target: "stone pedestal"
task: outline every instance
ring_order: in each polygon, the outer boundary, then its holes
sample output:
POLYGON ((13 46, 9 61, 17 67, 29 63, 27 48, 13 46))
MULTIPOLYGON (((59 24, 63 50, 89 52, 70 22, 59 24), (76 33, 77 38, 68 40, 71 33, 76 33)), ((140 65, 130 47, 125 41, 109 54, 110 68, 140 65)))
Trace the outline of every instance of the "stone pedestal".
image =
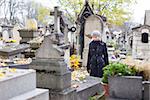
POLYGON ((33 61, 29 67, 30 68, 35 69, 37 72, 37 87, 44 88, 46 88, 50 90, 50 100, 77 100, 73 98, 75 98, 75 89, 71 88, 71 72, 68 71, 66 65, 64 61, 64 59, 35 59, 37 60, 33 60, 33 61))
POLYGON ((38 37, 40 33, 40 31, 34 30, 22 29, 23 30, 18 30, 20 34, 20 37, 23 39, 19 42, 23 43, 26 43, 34 38, 38 37))
POLYGON ((39 31, 35 30, 29 30, 25 29, 23 30, 18 30, 20 34, 20 37, 25 38, 34 38, 38 36, 39 36, 39 31))
POLYGON ((29 67, 29 68, 34 69, 37 71, 37 87, 39 87, 51 89, 57 90, 61 91, 62 90, 70 87, 71 85, 71 72, 67 71, 67 69, 66 64, 65 64, 63 59, 35 59, 37 60, 33 60, 33 61, 29 67))

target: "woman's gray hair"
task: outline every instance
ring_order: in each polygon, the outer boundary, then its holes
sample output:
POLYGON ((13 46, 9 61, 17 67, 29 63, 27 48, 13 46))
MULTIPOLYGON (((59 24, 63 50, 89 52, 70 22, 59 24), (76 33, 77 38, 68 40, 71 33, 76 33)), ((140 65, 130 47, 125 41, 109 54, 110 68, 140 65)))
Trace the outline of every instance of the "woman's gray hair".
POLYGON ((91 35, 92 36, 102 37, 100 36, 102 35, 100 31, 96 30, 92 32, 91 35))

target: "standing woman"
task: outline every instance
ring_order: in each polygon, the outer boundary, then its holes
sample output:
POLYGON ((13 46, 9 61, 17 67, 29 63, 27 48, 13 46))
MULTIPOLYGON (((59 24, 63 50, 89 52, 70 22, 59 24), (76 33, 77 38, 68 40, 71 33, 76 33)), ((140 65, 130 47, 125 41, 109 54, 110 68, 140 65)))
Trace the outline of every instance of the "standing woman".
POLYGON ((107 50, 106 43, 102 42, 101 37, 101 33, 98 31, 93 31, 91 37, 92 35, 92 40, 90 44, 89 45, 88 61, 87 64, 87 70, 90 74, 90 76, 99 77, 101 78, 103 75, 103 70, 102 70, 104 66, 105 68, 106 64, 107 66, 109 62, 108 61, 108 55, 107 50))

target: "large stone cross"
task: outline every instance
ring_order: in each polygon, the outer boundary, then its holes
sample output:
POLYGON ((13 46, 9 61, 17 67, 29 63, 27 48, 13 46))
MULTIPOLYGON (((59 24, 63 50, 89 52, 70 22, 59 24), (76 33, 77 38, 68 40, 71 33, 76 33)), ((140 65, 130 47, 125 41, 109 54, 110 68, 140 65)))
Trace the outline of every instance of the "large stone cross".
POLYGON ((59 41, 58 35, 60 32, 60 17, 62 13, 63 12, 59 11, 59 7, 57 5, 55 8, 54 6, 54 11, 49 13, 51 14, 50 15, 54 16, 54 34, 56 35, 56 39, 59 41))

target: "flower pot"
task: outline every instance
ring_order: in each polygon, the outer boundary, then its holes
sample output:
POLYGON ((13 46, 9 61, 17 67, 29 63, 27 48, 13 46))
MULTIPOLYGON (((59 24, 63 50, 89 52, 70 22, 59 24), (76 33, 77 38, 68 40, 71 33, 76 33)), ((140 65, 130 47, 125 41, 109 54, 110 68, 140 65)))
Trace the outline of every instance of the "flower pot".
POLYGON ((103 83, 102 81, 101 85, 102 84, 105 94, 104 94, 106 97, 109 96, 109 87, 107 83, 103 83))

